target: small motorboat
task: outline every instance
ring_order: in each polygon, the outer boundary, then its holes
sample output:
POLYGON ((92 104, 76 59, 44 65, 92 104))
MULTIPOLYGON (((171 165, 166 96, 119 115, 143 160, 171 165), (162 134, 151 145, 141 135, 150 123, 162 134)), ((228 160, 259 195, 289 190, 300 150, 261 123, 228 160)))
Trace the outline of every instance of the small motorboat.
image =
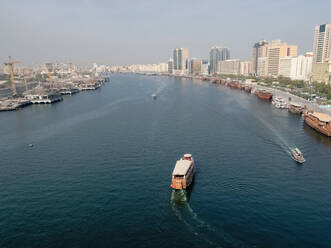
POLYGON ((156 94, 152 94, 152 99, 155 100, 157 99, 157 95, 156 94))
POLYGON ((292 149, 291 153, 293 158, 294 158, 294 160, 301 164, 305 162, 305 160, 303 156, 301 151, 297 148, 293 149, 292 149))

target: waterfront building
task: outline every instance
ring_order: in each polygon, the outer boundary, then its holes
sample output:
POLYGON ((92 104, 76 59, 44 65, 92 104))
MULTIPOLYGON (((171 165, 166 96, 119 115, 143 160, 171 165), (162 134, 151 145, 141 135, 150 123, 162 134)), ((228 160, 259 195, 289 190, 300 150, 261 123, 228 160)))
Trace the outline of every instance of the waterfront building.
POLYGON ((231 59, 229 60, 219 61, 219 68, 218 70, 220 74, 238 75, 240 70, 240 60, 236 59, 231 59))
POLYGON ((166 63, 162 62, 158 64, 157 67, 157 72, 160 73, 167 73, 168 71, 168 63, 166 63))
POLYGON ((184 74, 188 72, 188 63, 189 63, 188 59, 189 55, 188 50, 187 48, 175 48, 173 51, 173 64, 174 72, 177 73, 184 73, 184 74))
POLYGON ((312 76, 312 80, 313 82, 326 83, 330 85, 331 85, 331 59, 326 61, 322 63, 314 63, 313 65, 312 76))
POLYGON ((279 71, 280 59, 289 56, 297 56, 298 45, 289 45, 285 42, 281 42, 281 40, 273 40, 267 47, 267 74, 270 76, 277 76, 279 75, 279 71))
POLYGON ((173 60, 171 57, 168 61, 168 73, 171 74, 173 73, 173 68, 174 70, 173 64, 173 60))
POLYGON ((245 61, 237 59, 229 59, 231 60, 220 61, 218 70, 220 74, 239 75, 245 75, 247 76, 251 74, 251 68, 252 62, 250 61, 245 61))
POLYGON ((305 57, 302 55, 294 57, 289 57, 281 58, 280 61, 280 67, 279 74, 283 76, 291 78, 293 80, 302 80, 306 81, 310 80, 310 78, 312 71, 312 64, 313 60, 312 53, 306 53, 305 57))
POLYGON ((208 75, 209 71, 209 63, 208 59, 203 59, 202 61, 201 70, 201 74, 206 75, 208 75))
POLYGON ((266 57, 267 55, 267 47, 268 43, 266 40, 262 40, 254 44, 253 48, 252 65, 252 73, 256 75, 258 74, 258 59, 261 57, 266 57))
POLYGON ((240 65, 239 74, 242 75, 247 76, 251 74, 252 72, 252 62, 250 61, 240 61, 240 65))
POLYGON ((211 48, 209 53, 210 57, 209 64, 209 74, 214 74, 218 72, 219 64, 220 61, 229 60, 230 58, 230 50, 226 47, 216 46, 211 48))
POLYGON ((313 59, 314 63, 323 63, 330 59, 331 57, 331 23, 327 24, 319 25, 315 27, 314 38, 314 49, 313 51, 314 55, 313 59))
POLYGON ((331 60, 331 23, 319 25, 315 27, 314 38, 314 48, 312 76, 312 81, 321 82, 331 84, 331 70, 330 66, 331 60))
POLYGON ((189 69, 190 74, 197 75, 201 74, 202 68, 202 60, 194 59, 193 58, 190 62, 190 71, 189 69))
POLYGON ((157 64, 140 64, 132 65, 128 66, 128 71, 134 72, 151 73, 167 73, 168 71, 168 63, 161 63, 157 64))

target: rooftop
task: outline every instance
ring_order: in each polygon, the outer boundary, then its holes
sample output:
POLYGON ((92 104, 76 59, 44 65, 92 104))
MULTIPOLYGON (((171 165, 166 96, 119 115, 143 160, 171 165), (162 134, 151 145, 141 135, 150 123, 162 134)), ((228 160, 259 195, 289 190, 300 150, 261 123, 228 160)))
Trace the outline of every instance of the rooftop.
POLYGON ((331 121, 331 117, 330 115, 318 112, 314 112, 313 114, 312 112, 312 115, 320 120, 320 121, 325 122, 329 122, 331 121))
POLYGON ((192 162, 193 161, 185 160, 178 160, 176 163, 175 167, 173 171, 172 175, 185 175, 188 170, 189 169, 192 162))

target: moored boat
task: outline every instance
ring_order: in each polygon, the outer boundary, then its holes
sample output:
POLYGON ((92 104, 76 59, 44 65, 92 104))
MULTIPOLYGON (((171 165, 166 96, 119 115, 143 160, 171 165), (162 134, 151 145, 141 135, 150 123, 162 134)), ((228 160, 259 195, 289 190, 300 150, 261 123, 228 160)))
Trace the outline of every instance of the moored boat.
POLYGON ((307 111, 304 115, 304 117, 305 123, 317 131, 329 137, 331 137, 331 117, 330 115, 318 112, 311 111, 307 111))
POLYGON ((238 87, 238 82, 229 82, 228 85, 230 88, 237 89, 238 87))
POLYGON ((251 93, 252 87, 251 86, 247 86, 247 84, 244 88, 245 91, 249 93, 251 93))
POLYGON ((191 184, 193 180, 195 172, 195 165, 194 160, 191 154, 185 154, 181 159, 177 161, 174 169, 172 173, 172 182, 171 187, 174 189, 184 189, 188 188, 191 184))
POLYGON ((260 99, 267 100, 271 100, 273 95, 272 93, 265 90, 259 90, 257 91, 257 95, 260 99))
POLYGON ((288 108, 291 113, 297 114, 301 115, 302 114, 304 109, 300 104, 294 103, 289 103, 288 108))
POLYGON ((283 98, 277 97, 279 98, 274 98, 272 101, 272 103, 276 108, 280 109, 284 109, 288 107, 288 105, 284 100, 283 98))
POLYGON ((292 148, 291 152, 293 159, 299 163, 301 163, 301 164, 305 162, 305 160, 303 156, 301 151, 297 148, 293 149, 292 148))
POLYGON ((157 99, 157 95, 156 94, 152 94, 152 99, 155 100, 157 99))

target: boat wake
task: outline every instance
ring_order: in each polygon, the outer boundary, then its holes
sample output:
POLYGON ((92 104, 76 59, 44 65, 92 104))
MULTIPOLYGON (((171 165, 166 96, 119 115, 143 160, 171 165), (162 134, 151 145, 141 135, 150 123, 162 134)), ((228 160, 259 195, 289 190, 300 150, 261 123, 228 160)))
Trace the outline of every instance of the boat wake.
MULTIPOLYGON (((270 123, 270 121, 267 121, 267 119, 256 111, 253 111, 245 104, 239 100, 234 99, 234 101, 247 111, 249 111, 251 115, 255 117, 263 126, 265 128, 270 131, 271 135, 267 135, 263 134, 259 135, 262 139, 269 141, 271 143, 276 144, 286 153, 290 156, 291 156, 291 150, 295 147, 297 147, 293 144, 290 144, 288 141, 275 126, 274 123, 270 123)), ((259 129, 254 128, 254 132, 258 131, 259 129)), ((243 123, 245 122, 240 122, 243 123)))
MULTIPOLYGON (((284 151, 291 156, 291 150, 295 147, 294 145, 290 145, 289 143, 284 137, 274 126, 269 123, 263 118, 259 116, 256 114, 253 115, 260 121, 260 122, 263 126, 269 130, 272 134, 268 139, 271 143, 275 143, 284 151)), ((265 136, 262 137, 266 138, 265 136)))
POLYGON ((188 230, 195 236, 199 239, 207 243, 211 247, 246 247, 241 241, 236 240, 224 231, 222 230, 217 230, 212 226, 200 218, 196 212, 192 208, 189 203, 189 192, 182 190, 172 190, 170 200, 173 213, 177 217, 179 221, 183 223, 188 230))
POLYGON ((168 84, 165 82, 160 80, 156 80, 158 84, 158 85, 155 91, 151 92, 149 92, 149 95, 154 95, 158 96, 159 95, 167 88, 168 84))

